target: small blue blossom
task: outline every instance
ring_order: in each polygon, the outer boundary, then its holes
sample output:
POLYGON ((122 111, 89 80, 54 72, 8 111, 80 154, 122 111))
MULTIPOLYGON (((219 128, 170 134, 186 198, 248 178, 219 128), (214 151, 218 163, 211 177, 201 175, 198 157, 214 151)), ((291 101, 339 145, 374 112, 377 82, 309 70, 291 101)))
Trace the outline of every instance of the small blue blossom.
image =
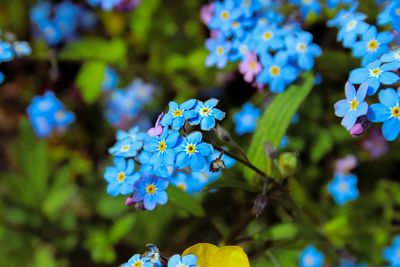
POLYGON ((176 163, 178 168, 182 168, 188 166, 189 166, 194 170, 199 170, 203 169, 206 164, 206 158, 212 154, 212 149, 211 145, 206 143, 202 142, 202 133, 195 131, 190 134, 183 140, 181 144, 177 149, 176 163))
POLYGON ((308 245, 301 253, 299 259, 299 266, 302 267, 321 267, 323 266, 324 258, 324 254, 317 250, 315 246, 313 245, 308 245))
POLYGON ((327 24, 330 27, 343 27, 343 26, 349 19, 350 18, 354 16, 358 16, 358 14, 362 14, 356 12, 358 6, 358 2, 355 2, 348 10, 344 9, 340 9, 339 11, 334 18, 328 21, 327 24))
POLYGON ((122 140, 117 141, 117 142, 114 146, 109 149, 109 153, 115 156, 127 158, 131 158, 137 155, 138 151, 142 148, 143 144, 143 141, 136 141, 128 137, 122 140))
POLYGON ((368 114, 368 119, 374 122, 383 122, 382 131, 383 135, 388 141, 392 141, 396 139, 400 132, 400 95, 394 89, 388 88, 390 89, 381 90, 379 94, 379 99, 381 103, 373 104, 370 107, 368 114))
POLYGON ((318 0, 290 0, 291 3, 299 6, 300 8, 300 13, 304 19, 310 12, 312 12, 318 15, 319 14, 321 13, 321 5, 318 0))
POLYGON ((390 71, 395 70, 396 64, 388 63, 381 66, 381 61, 377 60, 364 67, 358 68, 350 72, 349 81, 354 84, 360 84, 366 82, 369 86, 367 94, 370 95, 374 95, 377 91, 381 83, 386 85, 390 85, 396 83, 400 79, 398 75, 390 71))
POLYGON ((346 99, 341 100, 336 103, 334 107, 335 109, 335 115, 339 117, 343 117, 342 124, 348 131, 353 127, 356 122, 357 118, 368 113, 368 105, 366 101, 365 103, 365 99, 368 89, 368 84, 364 83, 360 86, 358 92, 351 83, 347 81, 345 88, 346 99))
POLYGON ((12 45, 6 42, 0 41, 0 62, 4 62, 12 60, 14 58, 14 54, 13 50, 12 45))
POLYGON ((153 263, 152 265, 147 257, 141 257, 141 255, 139 254, 135 254, 129 259, 127 263, 122 264, 120 267, 153 267, 153 263))
POLYGON ((169 109, 168 113, 164 114, 161 121, 161 125, 164 126, 171 126, 172 129, 177 130, 181 129, 184 125, 186 120, 192 119, 197 116, 197 112, 193 109, 197 103, 198 102, 194 99, 190 99, 179 105, 176 102, 172 101, 169 104, 169 109))
POLYGON ((30 55, 31 53, 31 48, 28 42, 22 41, 18 41, 13 43, 13 48, 17 57, 26 56, 30 55))
POLYGON ((380 56, 385 53, 389 50, 389 43, 394 40, 393 34, 389 32, 384 32, 378 33, 375 26, 371 26, 362 36, 362 40, 354 43, 353 48, 353 56, 362 58, 362 65, 364 66, 376 60, 380 56))
POLYGON ((162 265, 160 260, 160 256, 159 249, 154 245, 150 244, 146 246, 148 251, 146 252, 146 256, 154 266, 151 267, 162 267, 162 265))
POLYGON ((301 32, 295 36, 291 35, 287 36, 285 40, 288 52, 296 61, 298 66, 305 70, 309 70, 313 67, 314 63, 314 57, 319 57, 322 53, 320 47, 312 42, 313 37, 311 33, 305 32, 301 32))
POLYGON ((400 2, 398 1, 391 1, 391 3, 385 7, 384 11, 378 15, 378 25, 384 25, 391 24, 394 29, 398 32, 400 32, 400 2))
POLYGON ((270 49, 275 51, 280 48, 282 48, 284 44, 282 34, 280 30, 278 29, 276 25, 260 25, 254 30, 253 35, 253 43, 252 51, 254 51, 262 55, 270 50, 270 49))
POLYGON ((191 254, 190 254, 183 256, 176 254, 171 257, 168 262, 168 267, 198 267, 196 264, 198 260, 198 259, 195 255, 191 254))
POLYGON ((116 88, 119 82, 119 79, 117 74, 113 68, 107 66, 105 74, 105 78, 103 82, 102 87, 104 91, 109 91, 116 88))
POLYGON ((233 0, 226 0, 222 2, 215 2, 214 5, 214 13, 212 18, 208 25, 211 29, 219 29, 223 31, 224 32, 229 32, 229 30, 234 22, 237 21, 242 12, 241 11, 240 9, 235 7, 235 4, 233 0))
POLYGON ((168 180, 161 178, 157 178, 153 176, 146 176, 148 177, 143 177, 135 183, 135 191, 133 197, 134 202, 143 201, 144 208, 148 210, 153 210, 157 204, 164 205, 168 200, 168 196, 165 191, 167 188, 169 183, 168 180))
POLYGON ((198 101, 196 108, 197 113, 196 117, 190 120, 190 124, 195 125, 201 124, 200 125, 201 129, 207 131, 208 131, 215 127, 216 122, 214 121, 217 120, 221 121, 225 116, 225 112, 223 112, 217 108, 216 107, 219 101, 216 99, 212 98, 203 103, 203 102, 198 101))
POLYGON ((149 83, 145 83, 142 79, 138 78, 135 78, 132 82, 127 88, 128 93, 128 97, 130 97, 139 102, 143 104, 146 104, 152 101, 155 90, 155 86, 153 84, 149 83))
POLYGON ((147 136, 147 134, 143 132, 140 131, 139 126, 138 128, 137 126, 132 128, 127 132, 126 132, 122 130, 118 130, 116 135, 116 139, 118 140, 122 140, 126 138, 129 138, 133 140, 134 141, 143 141, 147 136))
POLYGON ((104 174, 104 178, 108 183, 107 189, 107 193, 112 196, 116 196, 121 194, 126 195, 132 193, 134 190, 134 184, 140 177, 139 173, 134 173, 134 162, 132 158, 127 161, 121 157, 114 157, 114 167, 107 167, 104 174))
POLYGON ((395 266, 400 266, 400 235, 396 235, 394 239, 392 245, 385 248, 383 252, 384 259, 391 265, 389 266, 397 267, 395 266))
POLYGON ((270 91, 274 93, 280 93, 284 91, 287 85, 293 82, 297 77, 298 73, 297 69, 292 66, 288 64, 288 57, 286 53, 281 52, 272 57, 269 53, 264 54, 261 58, 261 62, 263 66, 263 70, 257 77, 257 82, 264 84, 269 83, 270 91))
POLYGON ((242 12, 243 16, 247 18, 250 18, 254 13, 262 8, 262 2, 266 2, 262 0, 235 0, 235 1, 239 8, 242 12))
POLYGON ((342 41, 345 47, 352 48, 355 43, 357 40, 358 36, 363 34, 368 29, 369 25, 365 22, 363 21, 366 17, 366 15, 359 13, 355 13, 354 15, 350 16, 347 20, 341 27, 338 33, 337 38, 338 41, 342 41))
POLYGON ((228 61, 228 57, 230 50, 230 46, 231 48, 230 42, 225 40, 222 35, 220 35, 214 38, 207 39, 205 46, 210 52, 210 53, 207 58, 205 63, 207 67, 209 67, 215 65, 218 67, 216 68, 221 68, 225 67, 228 61))
POLYGON ((359 192, 357 188, 357 176, 353 174, 345 174, 337 173, 332 181, 328 184, 328 190, 331 195, 335 201, 339 205, 343 205, 349 201, 356 200, 359 196, 359 192))
POLYGON ((260 109, 256 107, 254 107, 251 103, 247 102, 249 103, 245 103, 240 111, 234 114, 233 118, 235 125, 235 131, 238 135, 242 135, 246 133, 251 133, 255 131, 257 124, 258 118, 260 117, 261 113, 260 109))

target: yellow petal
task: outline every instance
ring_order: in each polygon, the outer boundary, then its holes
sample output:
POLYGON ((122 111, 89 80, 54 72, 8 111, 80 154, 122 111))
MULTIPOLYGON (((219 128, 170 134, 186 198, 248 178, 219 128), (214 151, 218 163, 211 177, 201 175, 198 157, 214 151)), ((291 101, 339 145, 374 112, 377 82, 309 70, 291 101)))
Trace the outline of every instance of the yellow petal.
POLYGON ((212 244, 206 243, 199 243, 197 244, 192 246, 186 249, 183 253, 183 255, 192 254, 196 255, 198 258, 197 266, 201 267, 211 267, 212 261, 214 255, 219 249, 218 247, 212 244))

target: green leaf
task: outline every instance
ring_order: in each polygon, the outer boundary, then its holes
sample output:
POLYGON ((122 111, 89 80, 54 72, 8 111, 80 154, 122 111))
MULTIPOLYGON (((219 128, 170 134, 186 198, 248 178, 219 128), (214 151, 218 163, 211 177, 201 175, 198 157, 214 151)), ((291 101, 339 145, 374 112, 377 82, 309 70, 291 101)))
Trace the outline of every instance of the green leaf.
POLYGON ((113 225, 110 230, 109 237, 111 242, 114 244, 121 240, 122 238, 128 234, 130 230, 132 230, 134 225, 136 221, 136 217, 131 214, 128 214, 123 217, 119 218, 113 225))
POLYGON ((96 101, 101 92, 103 82, 105 77, 106 65, 105 63, 98 61, 91 61, 84 64, 81 69, 77 78, 76 83, 80 90, 83 100, 88 103, 92 103, 96 101))
POLYGON ((131 19, 129 25, 131 29, 133 35, 135 39, 141 42, 146 42, 150 36, 150 30, 152 25, 155 21, 154 18, 154 14, 160 4, 160 0, 147 0, 142 2, 138 8, 134 11, 131 19))
POLYGON ((202 206, 198 203, 196 199, 190 196, 182 190, 172 186, 170 186, 167 191, 168 191, 169 202, 171 203, 192 215, 198 217, 203 217, 205 216, 205 212, 202 206))
MULTIPOLYGON (((264 144, 269 143, 276 147, 278 147, 282 138, 290 124, 291 119, 303 101, 311 90, 314 84, 314 79, 311 73, 304 74, 302 84, 298 85, 293 85, 283 93, 276 96, 268 107, 264 112, 258 123, 258 126, 255 132, 248 151, 248 156, 251 162, 261 169, 266 171, 267 175, 272 175, 272 167, 271 160, 265 155, 264 144)), ((246 178, 249 179, 256 173, 249 169, 245 169, 244 173, 246 178)))
POLYGON ((331 136, 329 132, 323 129, 319 129, 318 134, 310 150, 310 157, 313 162, 317 162, 330 151, 333 147, 333 141, 331 136))
POLYGON ((240 189, 251 192, 256 192, 261 191, 256 188, 242 181, 234 179, 225 178, 221 178, 207 185, 203 190, 204 191, 208 191, 213 189, 224 188, 235 188, 240 189))
POLYGON ((296 224, 292 223, 286 223, 284 224, 279 224, 275 226, 274 226, 266 231, 259 234, 255 236, 255 239, 260 240, 267 241, 276 240, 293 239, 297 235, 299 231, 299 227, 296 224))

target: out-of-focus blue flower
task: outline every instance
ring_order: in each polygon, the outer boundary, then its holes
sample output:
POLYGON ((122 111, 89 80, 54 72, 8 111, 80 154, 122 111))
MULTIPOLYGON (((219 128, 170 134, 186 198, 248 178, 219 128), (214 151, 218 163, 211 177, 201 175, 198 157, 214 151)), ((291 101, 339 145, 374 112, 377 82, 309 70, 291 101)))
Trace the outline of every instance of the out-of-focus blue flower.
POLYGON ((400 1, 391 1, 389 5, 386 6, 383 12, 379 14, 378 19, 378 25, 384 25, 391 24, 394 29, 399 32, 400 32, 400 1))
POLYGON ((245 103, 240 111, 234 114, 233 118, 235 125, 235 131, 238 135, 242 135, 246 133, 253 133, 256 128, 258 119, 260 116, 261 112, 259 108, 255 107, 250 103, 248 102, 249 103, 245 103))
POLYGON ((392 51, 391 51, 381 56, 381 61, 384 63, 397 63, 397 67, 396 65, 394 65, 393 70, 400 68, 400 48, 397 49, 392 51))
POLYGON ((11 44, 6 42, 0 41, 0 62, 4 62, 12 60, 14 57, 14 52, 11 44))
POLYGON ((359 192, 357 188, 357 182, 358 180, 356 175, 352 174, 345 174, 337 173, 332 181, 328 185, 328 190, 331 195, 335 201, 339 205, 343 205, 349 201, 356 200, 359 196, 359 192))
POLYGON ((144 145, 144 149, 152 154, 150 161, 151 164, 155 165, 156 169, 160 166, 169 166, 174 164, 175 160, 175 153, 176 155, 175 149, 178 144, 181 138, 178 131, 170 130, 166 127, 164 127, 163 132, 160 136, 151 137, 146 140, 144 145))
POLYGON ((244 60, 250 51, 249 47, 250 47, 253 41, 251 36, 252 35, 248 34, 247 35, 241 38, 238 37, 233 39, 232 43, 231 41, 231 46, 230 53, 228 57, 229 60, 232 61, 244 60))
POLYGON ((335 103, 335 115, 339 117, 343 117, 342 124, 348 131, 353 127, 356 122, 357 118, 368 113, 368 105, 366 101, 365 103, 365 99, 368 89, 368 83, 362 83, 357 92, 355 88, 350 82, 346 82, 345 89, 346 99, 341 100, 335 103))
POLYGON ((292 66, 288 64, 288 57, 286 53, 281 52, 272 57, 269 53, 264 54, 261 58, 261 62, 263 66, 263 70, 257 77, 257 82, 264 84, 269 84, 271 92, 276 93, 280 93, 284 91, 287 85, 293 82, 297 77, 298 73, 297 69, 292 66))
POLYGON ((313 12, 318 15, 319 14, 321 13, 321 5, 318 0, 290 0, 291 3, 296 5, 300 7, 300 13, 304 19, 310 12, 313 12))
POLYGON ((220 35, 214 38, 207 39, 206 43, 206 47, 210 52, 210 53, 207 58, 205 63, 207 67, 209 67, 215 65, 218 67, 216 68, 221 68, 225 67, 228 61, 228 57, 230 50, 230 42, 225 40, 222 35, 220 35))
POLYGON ((128 97, 134 98, 136 102, 137 101, 143 104, 146 104, 153 100, 153 96, 155 91, 155 87, 153 84, 149 83, 145 83, 142 79, 138 78, 135 78, 132 82, 127 88, 129 95, 128 97))
POLYGON ((286 135, 285 134, 282 138, 280 143, 279 146, 280 149, 284 149, 288 147, 289 143, 289 137, 286 135))
POLYGON ((243 16, 247 18, 251 17, 254 13, 262 8, 262 4, 263 0, 235 0, 235 1, 239 8, 242 12, 243 16))
POLYGON ((226 0, 222 2, 215 2, 214 5, 214 13, 211 20, 208 25, 211 29, 218 29, 222 31, 223 32, 225 32, 229 33, 233 23, 237 21, 242 12, 238 7, 237 9, 233 0, 226 0))
POLYGON ((324 259, 324 255, 322 252, 318 251, 314 245, 308 245, 301 253, 299 259, 299 266, 302 267, 322 267, 323 265, 324 259))
POLYGON ((309 70, 313 67, 314 63, 314 57, 319 57, 322 53, 320 47, 312 42, 313 37, 310 33, 306 32, 301 32, 294 36, 292 35, 287 36, 285 40, 288 52, 296 61, 299 67, 305 70, 309 70))
POLYGON ((197 116, 194 118, 190 120, 190 124, 195 125, 201 124, 200 125, 201 129, 207 131, 208 131, 215 127, 215 120, 217 120, 221 121, 225 116, 225 112, 223 112, 215 106, 220 102, 216 99, 212 98, 203 103, 204 102, 198 101, 196 108, 197 116))
POLYGON ((142 148, 143 144, 143 141, 136 141, 128 137, 122 140, 117 141, 117 142, 114 146, 109 149, 109 153, 115 156, 127 158, 131 158, 137 155, 138 151, 142 148))
POLYGON ((385 53, 389 50, 389 43, 394 40, 393 34, 389 32, 384 32, 378 33, 375 26, 371 26, 362 36, 362 40, 354 43, 353 48, 353 56, 362 58, 362 65, 364 66, 376 60, 380 56, 385 53))
POLYGON ((133 197, 133 201, 136 202, 143 201, 144 208, 148 210, 153 210, 157 204, 163 205, 168 201, 168 196, 165 191, 167 188, 169 183, 168 180, 161 178, 157 178, 153 176, 146 176, 148 177, 143 177, 135 183, 135 191, 133 197))
POLYGON ((108 183, 107 189, 107 193, 112 196, 116 196, 121 194, 126 195, 132 193, 134 190, 134 185, 136 181, 140 178, 140 173, 134 173, 134 162, 132 158, 127 161, 121 157, 114 157, 114 167, 107 167, 104 174, 104 178, 108 183))
POLYGON ((396 70, 396 64, 388 63, 381 66, 381 61, 377 60, 364 67, 358 68, 351 71, 350 74, 349 81, 354 84, 368 83, 369 88, 367 94, 372 95, 376 93, 381 83, 386 85, 390 85, 396 83, 400 79, 398 75, 390 71, 396 70))
POLYGON ((340 4, 349 4, 353 1, 351 0, 327 0, 327 6, 330 8, 334 8, 338 6, 340 4))
POLYGON ((169 109, 168 113, 164 114, 161 121, 161 125, 166 126, 171 126, 172 129, 177 130, 178 130, 184 126, 186 120, 192 119, 197 116, 197 112, 193 109, 197 103, 196 99, 191 99, 186 101, 180 105, 173 101, 169 102, 169 109))
POLYGON ((359 13, 355 13, 354 15, 350 16, 347 20, 341 27, 339 31, 337 36, 337 40, 343 42, 344 46, 347 47, 352 48, 356 41, 357 41, 357 37, 365 33, 369 26, 366 22, 362 21, 366 19, 366 15, 359 13))
POLYGON ((5 80, 5 76, 1 71, 0 73, 0 86, 4 81, 5 80))
POLYGON ((22 41, 18 41, 13 43, 13 48, 17 57, 26 56, 31 54, 31 48, 28 42, 22 41))
POLYGON ((348 10, 344 9, 339 10, 339 11, 334 18, 328 21, 327 24, 330 27, 343 27, 343 25, 352 17, 362 13, 356 13, 357 8, 358 6, 358 2, 355 2, 348 10))
POLYGON ((396 139, 400 132, 400 96, 394 89, 388 88, 390 89, 381 90, 379 94, 379 99, 381 103, 373 104, 370 107, 368 114, 368 119, 374 122, 383 122, 382 131, 383 135, 388 141, 392 141, 396 139))
POLYGON ((251 50, 256 52, 262 55, 270 50, 270 49, 275 51, 280 48, 284 47, 283 37, 281 32, 276 25, 261 25, 256 28, 252 34, 253 39, 252 46, 251 50))
POLYGON ((120 267, 153 267, 153 264, 151 264, 149 258, 145 257, 141 257, 141 255, 139 254, 135 254, 129 259, 127 263, 122 264, 120 267))
POLYGON ((396 235, 394 239, 392 245, 385 248, 383 252, 384 259, 392 266, 394 267, 396 266, 400 266, 400 235, 396 235))
POLYGON ((123 140, 127 138, 128 138, 134 141, 143 141, 146 137, 147 136, 146 133, 140 131, 139 126, 138 128, 137 126, 132 128, 127 132, 126 132, 122 130, 118 130, 116 135, 116 139, 119 140, 123 140))
POLYGON ((182 168, 188 166, 189 166, 194 170, 199 170, 203 169, 206 164, 206 158, 212 154, 212 149, 211 145, 206 143, 202 142, 202 133, 195 131, 190 134, 183 140, 181 144, 177 149, 176 163, 178 168, 182 168))
POLYGON ((168 267, 198 267, 196 264, 198 260, 198 259, 194 254, 190 254, 183 256, 176 254, 171 257, 168 262, 168 267))
POLYGON ((47 92, 42 96, 35 96, 30 104, 27 109, 28 116, 32 126, 35 132, 38 137, 43 138, 48 137, 54 130, 58 131, 62 131, 75 120, 75 116, 72 112, 66 111, 63 105, 56 97, 52 92, 47 92))
POLYGON ((113 89, 117 88, 119 81, 118 75, 117 74, 113 68, 107 66, 105 74, 105 78, 103 82, 102 87, 104 91, 109 91, 113 89))

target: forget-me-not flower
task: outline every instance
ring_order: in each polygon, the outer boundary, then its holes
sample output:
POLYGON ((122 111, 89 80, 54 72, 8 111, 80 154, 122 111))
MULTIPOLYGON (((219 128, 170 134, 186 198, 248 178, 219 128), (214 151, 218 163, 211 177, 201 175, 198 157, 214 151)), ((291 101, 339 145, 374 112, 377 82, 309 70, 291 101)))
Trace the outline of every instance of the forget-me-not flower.
POLYGON ((334 199, 338 205, 343 205, 349 201, 356 200, 359 196, 359 192, 357 186, 357 182, 358 180, 356 175, 352 174, 345 174, 337 173, 332 181, 328 185, 328 190, 331 195, 334 199))
POLYGON ((301 253, 299 259, 299 266, 302 267, 322 267, 323 265, 324 259, 324 255, 322 252, 318 251, 314 245, 308 245, 301 253))
POLYGON ((168 180, 161 178, 157 178, 153 176, 147 176, 142 178, 135 183, 135 191, 133 197, 133 201, 136 202, 143 201, 145 209, 149 210, 153 210, 157 204, 164 205, 168 200, 168 196, 165 191, 167 188, 169 183, 168 180))
POLYGON ((169 109, 168 113, 164 114, 161 120, 161 125, 164 126, 171 126, 172 129, 177 130, 178 130, 184 126, 186 120, 192 119, 192 118, 196 117, 197 113, 193 108, 194 108, 197 103, 198 102, 194 99, 190 99, 179 105, 175 102, 173 101, 169 102, 169 109))
POLYGON ((122 157, 114 157, 114 167, 107 167, 104 174, 104 178, 108 183, 107 189, 107 193, 112 196, 116 196, 120 194, 125 195, 132 193, 134 190, 134 184, 140 177, 140 173, 134 173, 134 162, 132 158, 127 161, 122 157))
POLYGON ((255 107, 249 102, 245 103, 240 111, 234 114, 233 118, 235 125, 235 131, 238 135, 242 135, 246 133, 250 133, 254 132, 257 126, 257 121, 261 114, 261 112, 259 108, 255 107))
POLYGON ((202 142, 202 133, 195 131, 190 134, 183 140, 181 144, 177 149, 176 163, 178 168, 182 168, 188 166, 189 166, 194 170, 201 170, 206 164, 206 158, 212 154, 212 149, 211 145, 204 142, 202 142))
POLYGON ((213 98, 204 102, 198 101, 196 108, 197 116, 189 121, 191 125, 196 125, 200 124, 201 129, 207 131, 208 131, 215 127, 216 122, 214 121, 217 120, 221 121, 225 116, 225 112, 222 112, 220 109, 216 108, 216 104, 217 105, 219 101, 217 99, 213 98))

